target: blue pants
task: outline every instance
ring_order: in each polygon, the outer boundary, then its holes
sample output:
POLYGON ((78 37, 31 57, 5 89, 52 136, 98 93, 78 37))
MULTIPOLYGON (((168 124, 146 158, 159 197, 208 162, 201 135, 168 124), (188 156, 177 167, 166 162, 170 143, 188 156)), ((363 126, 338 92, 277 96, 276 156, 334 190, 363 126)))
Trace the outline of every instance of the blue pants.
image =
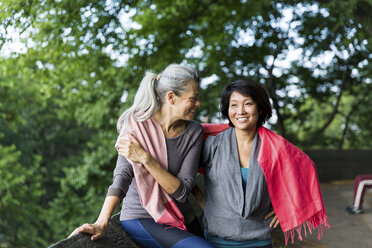
POLYGON ((202 238, 191 233, 181 230, 177 228, 170 227, 166 225, 156 223, 153 219, 136 219, 132 220, 127 220, 121 221, 121 224, 124 229, 141 247, 158 248, 187 248, 191 247, 200 248, 213 248, 214 246, 202 238))

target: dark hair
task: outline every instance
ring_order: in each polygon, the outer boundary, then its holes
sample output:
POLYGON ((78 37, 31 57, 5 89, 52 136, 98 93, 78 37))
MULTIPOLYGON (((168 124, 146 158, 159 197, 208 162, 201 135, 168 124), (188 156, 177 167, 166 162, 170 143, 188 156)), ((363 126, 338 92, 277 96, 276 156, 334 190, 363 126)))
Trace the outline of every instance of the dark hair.
POLYGON ((261 127, 272 115, 272 110, 268 95, 265 89, 258 83, 254 81, 250 80, 237 80, 226 87, 222 92, 221 98, 220 109, 222 117, 229 120, 229 125, 233 127, 234 126, 229 117, 228 113, 231 94, 236 91, 245 96, 249 96, 254 101, 258 108, 259 116, 257 122, 257 127, 261 127))

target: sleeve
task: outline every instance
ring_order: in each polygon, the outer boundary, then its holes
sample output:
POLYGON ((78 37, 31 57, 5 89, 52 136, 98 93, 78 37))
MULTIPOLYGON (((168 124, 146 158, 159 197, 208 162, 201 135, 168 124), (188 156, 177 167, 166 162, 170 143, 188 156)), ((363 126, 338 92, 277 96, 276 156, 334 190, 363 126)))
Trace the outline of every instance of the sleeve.
POLYGON ((176 201, 181 202, 185 202, 189 193, 192 189, 194 185, 194 181, 199 165, 200 155, 202 147, 202 143, 203 131, 201 125, 199 130, 195 130, 198 134, 196 140, 192 143, 191 147, 185 157, 182 164, 181 168, 179 172, 176 176, 181 181, 180 185, 174 193, 170 194, 176 201))
POLYGON ((107 196, 116 196, 120 198, 121 201, 125 196, 131 183, 134 176, 132 165, 129 162, 125 157, 119 155, 117 161, 113 177, 113 183, 109 186, 106 197, 107 196))
POLYGON ((204 140, 201 152, 201 157, 199 165, 199 167, 209 167, 213 158, 215 150, 216 150, 216 145, 214 145, 218 142, 217 139, 220 136, 210 136, 205 140, 204 140))

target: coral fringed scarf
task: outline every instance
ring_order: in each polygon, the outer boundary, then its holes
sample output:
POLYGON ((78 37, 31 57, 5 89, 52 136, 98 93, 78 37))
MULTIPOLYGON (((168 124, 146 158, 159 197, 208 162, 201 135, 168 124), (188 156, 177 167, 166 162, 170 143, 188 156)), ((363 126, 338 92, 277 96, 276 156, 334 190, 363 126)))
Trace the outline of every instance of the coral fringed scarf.
MULTIPOLYGON (((187 230, 185 224, 184 218, 173 199, 164 191, 158 183, 142 164, 134 162, 128 159, 133 168, 134 174, 136 181, 136 187, 143 207, 144 207, 157 223, 163 224, 178 228, 182 230, 187 230)), ((120 132, 117 142, 121 139, 130 140, 129 134, 131 133, 136 138, 143 148, 146 151, 166 169, 167 169, 167 152, 164 134, 158 122, 152 119, 149 119, 140 123, 130 119, 127 129, 120 132)))
MULTIPOLYGON (((286 246, 289 238, 294 242, 295 231, 297 232, 299 240, 303 240, 302 235, 302 228, 303 226, 305 236, 307 235, 306 226, 311 234, 315 228, 318 228, 318 240, 322 237, 324 230, 330 227, 328 221, 321 193, 317 174, 315 166, 312 160, 303 152, 298 148, 282 137, 261 126, 258 130, 258 134, 261 140, 261 145, 258 157, 258 161, 263 170, 267 185, 272 205, 281 227, 284 233, 286 246)), ((203 124, 204 132, 204 136, 215 135, 224 130, 230 127, 228 124, 203 124)))
POLYGON ((286 245, 290 236, 292 241, 294 241, 294 232, 297 232, 299 240, 303 240, 301 233, 302 226, 304 228, 304 234, 307 235, 306 226, 311 234, 315 228, 318 228, 318 239, 321 238, 325 229, 330 227, 328 221, 321 193, 317 174, 315 166, 313 162, 305 153, 282 137, 263 127, 257 129, 261 140, 261 146, 258 161, 262 168, 265 176, 270 197, 274 209, 284 233, 286 245))

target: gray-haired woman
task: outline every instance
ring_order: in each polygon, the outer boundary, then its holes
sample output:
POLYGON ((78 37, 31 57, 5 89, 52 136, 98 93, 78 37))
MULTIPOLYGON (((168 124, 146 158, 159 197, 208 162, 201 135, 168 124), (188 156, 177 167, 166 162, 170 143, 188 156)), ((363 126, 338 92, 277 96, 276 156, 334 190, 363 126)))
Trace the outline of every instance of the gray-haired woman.
MULTIPOLYGON (((133 239, 143 247, 195 247, 214 247, 206 241, 198 236, 186 231, 183 224, 191 231, 197 225, 196 218, 192 218, 192 210, 186 199, 193 185, 195 175, 198 169, 199 159, 202 143, 203 127, 197 122, 192 120, 196 108, 200 106, 198 95, 200 79, 197 71, 187 66, 171 64, 159 75, 147 72, 141 83, 137 92, 132 106, 121 115, 118 121, 117 127, 120 134, 131 129, 134 123, 144 128, 147 133, 142 140, 129 131, 129 139, 119 137, 116 145, 119 155, 113 178, 113 182, 109 189, 100 214, 95 224, 85 224, 75 230, 70 236, 82 232, 92 234, 92 241, 104 235, 109 220, 115 208, 124 199, 120 218, 123 228, 130 234, 133 239), (155 211, 165 206, 151 206, 154 202, 152 198, 160 198, 154 193, 148 194, 147 188, 141 194, 141 187, 151 183, 136 176, 141 169, 152 176, 150 180, 154 180, 170 199, 174 200, 176 205, 187 221, 184 224, 182 215, 179 219, 175 213, 177 222, 181 219, 180 228, 169 228, 173 225, 161 224, 166 222, 158 221, 149 209, 155 207, 155 211), (165 144, 166 162, 168 166, 165 166, 150 154, 150 150, 157 150, 161 144, 165 144), (143 140, 150 139, 156 131, 158 125, 163 138, 153 140, 144 145, 143 140), (154 127, 155 131, 147 130, 146 122, 154 127), (142 165, 136 168, 135 164, 142 165)), ((174 215, 167 213, 159 219, 168 219, 174 215)))

